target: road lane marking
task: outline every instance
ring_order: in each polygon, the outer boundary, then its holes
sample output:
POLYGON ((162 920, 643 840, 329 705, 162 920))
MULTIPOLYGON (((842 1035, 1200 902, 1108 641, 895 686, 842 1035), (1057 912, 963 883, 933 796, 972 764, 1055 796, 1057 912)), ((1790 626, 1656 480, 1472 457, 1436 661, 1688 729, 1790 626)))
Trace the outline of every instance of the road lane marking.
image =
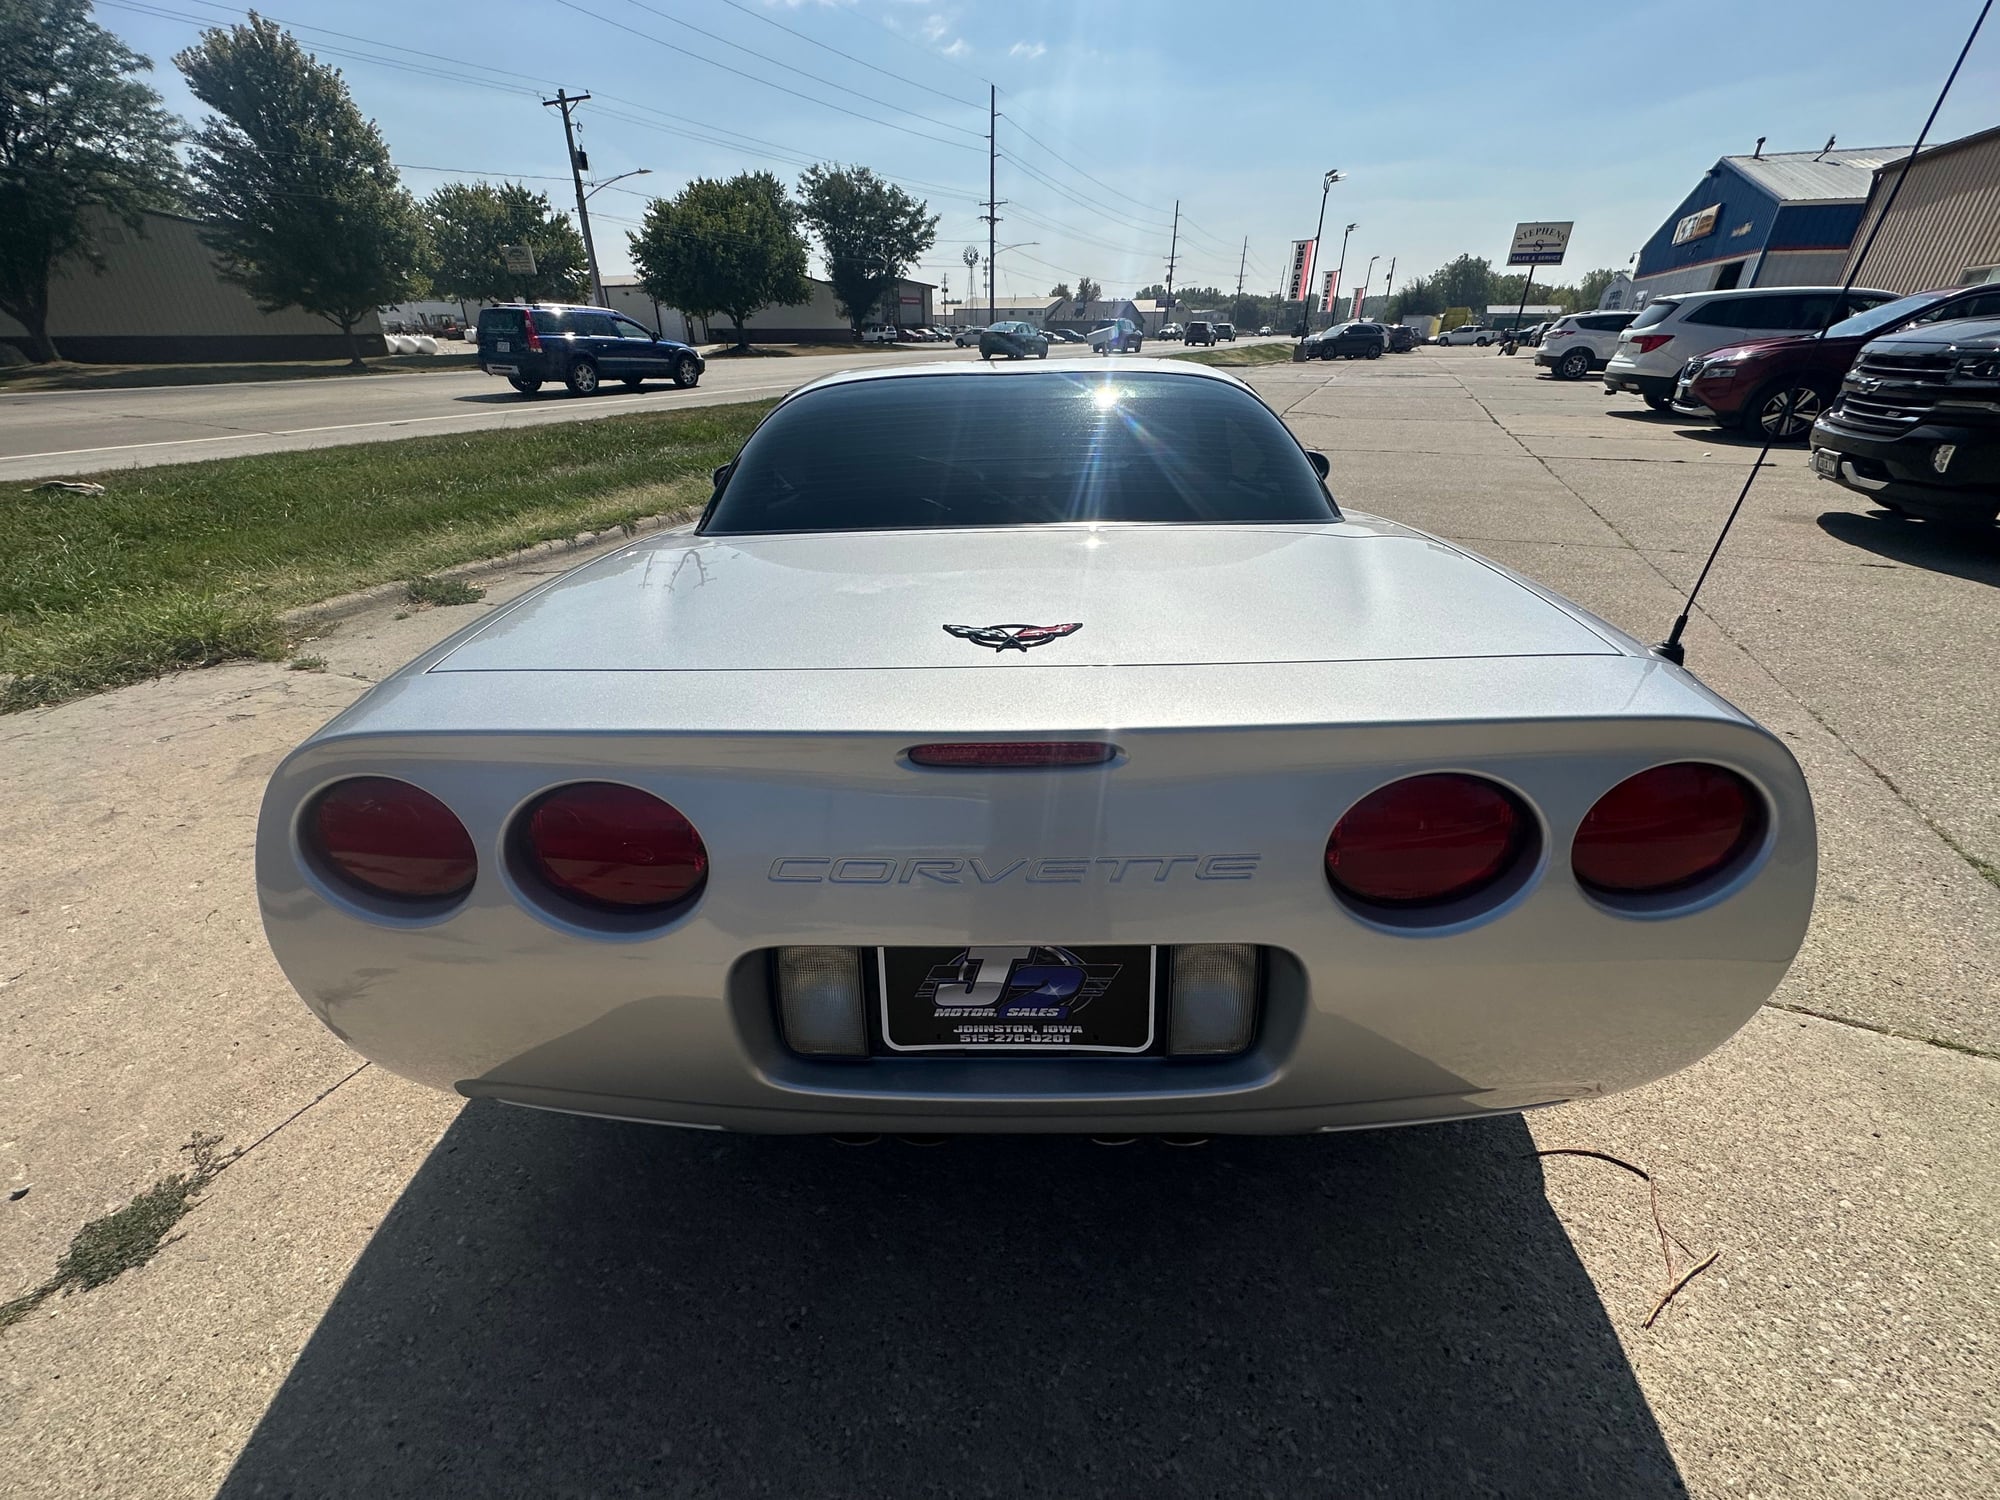
MULTIPOLYGON (((12 462, 100 453, 113 453, 162 447, 304 435, 338 431, 407 426, 431 422, 480 420, 480 413, 453 412, 431 416, 390 419, 372 422, 327 425, 289 429, 246 428, 238 432, 208 436, 19 454, 0 454, 0 464, 12 462)), ((791 390, 790 382, 726 388, 729 395, 791 390)), ((613 416, 623 413, 607 409, 600 415, 613 416)), ((585 419, 586 413, 575 413, 575 419, 585 419)), ((136 420, 169 420, 161 418, 144 417, 136 420)), ((730 404, 726 402, 709 402, 705 404, 730 404)), ((552 414, 549 421, 559 420, 552 414)))

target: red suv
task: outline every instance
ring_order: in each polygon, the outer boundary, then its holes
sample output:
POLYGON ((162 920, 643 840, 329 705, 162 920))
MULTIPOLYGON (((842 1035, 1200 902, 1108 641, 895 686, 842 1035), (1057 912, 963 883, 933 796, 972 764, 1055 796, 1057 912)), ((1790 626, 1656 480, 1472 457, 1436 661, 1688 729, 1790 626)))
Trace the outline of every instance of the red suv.
POLYGON ((1842 380, 1863 345, 1874 338, 1912 327, 1955 319, 2000 317, 2000 284, 1927 291, 1874 306, 1830 326, 1822 336, 1798 336, 1739 342, 1691 359, 1679 372, 1672 400, 1673 411, 1684 416, 1707 417, 1761 439, 1785 442, 1803 440, 1839 391, 1842 380))

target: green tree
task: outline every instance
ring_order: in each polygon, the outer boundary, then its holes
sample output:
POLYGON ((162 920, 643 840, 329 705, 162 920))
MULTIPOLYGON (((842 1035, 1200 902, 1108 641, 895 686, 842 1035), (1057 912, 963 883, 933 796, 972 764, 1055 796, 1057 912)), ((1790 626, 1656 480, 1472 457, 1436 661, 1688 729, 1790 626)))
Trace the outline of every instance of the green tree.
POLYGON ((1572 310, 1590 310, 1596 308, 1605 291, 1616 279, 1618 272, 1611 268, 1598 268, 1585 273, 1576 288, 1576 307, 1572 310))
POLYGON ((1230 304, 1230 322, 1239 329, 1253 329, 1271 320, 1265 314, 1265 305, 1263 300, 1246 295, 1232 300, 1230 304))
POLYGON ((1076 291, 1076 300, 1080 303, 1088 303, 1101 299, 1103 292, 1101 284, 1086 276, 1079 280, 1076 291))
POLYGON ((423 200, 422 211, 430 252, 430 278, 433 291, 440 299, 464 302, 494 302, 522 296, 528 300, 573 301, 585 298, 590 290, 584 242, 567 216, 554 210, 547 195, 515 183, 446 183, 423 200), (538 268, 531 279, 507 274, 502 249, 515 243, 531 248, 538 268))
POLYGON ((934 244, 938 216, 926 212, 927 204, 877 176, 869 168, 815 165, 801 175, 799 187, 803 217, 819 240, 838 305, 856 331, 891 294, 912 265, 934 244))
POLYGON ((1492 294, 1493 273, 1490 263, 1484 258, 1463 254, 1440 270, 1431 278, 1440 309, 1459 307, 1471 308, 1475 317, 1482 317, 1489 302, 1495 300, 1492 294))
POLYGON ((1071 300, 1073 295, 1068 284, 1064 282, 1058 282, 1048 291, 1051 297, 1066 301, 1071 300))
POLYGON ((193 139, 194 205, 213 227, 204 237, 223 257, 225 275, 245 288, 267 312, 294 305, 341 328, 354 363, 361 359, 356 327, 379 306, 402 300, 422 289, 423 236, 418 209, 398 178, 379 130, 356 109, 339 70, 323 65, 282 28, 253 12, 245 25, 211 29, 174 59, 196 97, 215 111, 193 139))
POLYGON ((177 199, 182 177, 173 148, 182 131, 155 91, 131 77, 152 65, 90 19, 89 0, 0 0, 0 309, 23 325, 38 363, 60 357, 47 329, 49 280, 65 263, 79 262, 102 271, 95 229, 108 215, 140 232, 145 209, 171 206, 177 199))
POLYGON ((798 229, 799 211, 775 174, 756 171, 725 180, 694 179, 672 200, 655 199, 648 205, 641 230, 627 237, 643 288, 656 300, 703 320, 721 312, 731 319, 739 348, 748 344, 742 324, 764 306, 804 304, 812 294, 806 275, 807 246, 798 229))

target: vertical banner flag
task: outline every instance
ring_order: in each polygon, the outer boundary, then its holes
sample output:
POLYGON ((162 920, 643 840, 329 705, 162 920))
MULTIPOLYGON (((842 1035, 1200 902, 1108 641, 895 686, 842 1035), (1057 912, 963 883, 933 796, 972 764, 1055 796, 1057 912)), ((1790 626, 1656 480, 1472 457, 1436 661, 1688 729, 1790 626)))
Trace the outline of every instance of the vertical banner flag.
POLYGON ((1363 313, 1363 306, 1366 294, 1366 286, 1355 290, 1350 318, 1354 320, 1361 320, 1363 313))
POLYGON ((1313 264, 1316 248, 1316 239, 1293 241, 1289 288, 1286 300, 1304 300, 1309 294, 1313 264))
POLYGON ((1336 305, 1338 268, 1325 272, 1322 295, 1320 301, 1320 312, 1331 313, 1336 305))

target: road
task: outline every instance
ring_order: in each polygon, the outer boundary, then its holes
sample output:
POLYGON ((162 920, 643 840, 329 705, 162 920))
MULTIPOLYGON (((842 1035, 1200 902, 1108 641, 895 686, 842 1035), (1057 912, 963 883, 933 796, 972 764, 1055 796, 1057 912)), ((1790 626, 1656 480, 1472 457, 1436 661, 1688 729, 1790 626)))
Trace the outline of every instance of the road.
MULTIPOLYGON (((1999 543, 1889 519, 1815 479, 1792 451, 1762 477, 1688 636, 1691 667, 1786 738, 1810 778, 1821 824, 1821 895, 1804 951, 1769 1006, 1712 1058, 1655 1085, 1497 1123, 1175 1149, 1010 1139, 850 1149, 557 1118, 433 1094, 359 1063, 295 1000, 264 947, 247 860, 261 786, 281 754, 392 667, 561 566, 546 562, 495 578, 483 606, 358 616, 313 645, 326 673, 236 663, 1 721, 0 1184, 31 1191, 0 1206, 0 1299, 45 1277, 78 1228, 186 1163, 176 1148, 197 1130, 246 1148, 147 1267, 48 1304, 0 1337, 0 1420, 10 1496, 963 1495, 1725 1497, 1988 1497, 2000 1462, 1992 1399, 2000 1304, 2000 889, 1974 862, 2000 863, 1999 543), (1606 1160, 1544 1152, 1598 1151, 1654 1173, 1661 1225, 1715 1263, 1645 1326, 1668 1280, 1647 1185, 1606 1160)), ((1248 372, 1303 440, 1329 454, 1341 501, 1439 531, 1557 588, 1645 639, 1663 634, 1755 450, 1482 350, 1248 372)))
MULTIPOLYGON (((128 467, 607 416, 775 396, 827 373, 890 363, 977 358, 976 352, 947 345, 918 345, 821 355, 714 358, 695 392, 653 383, 634 393, 613 385, 594 398, 577 399, 552 386, 535 398, 522 398, 499 379, 474 371, 320 378, 183 387, 0 395, 0 482, 128 467)), ((1095 358, 1086 346, 1056 345, 1051 359, 1095 358)))

